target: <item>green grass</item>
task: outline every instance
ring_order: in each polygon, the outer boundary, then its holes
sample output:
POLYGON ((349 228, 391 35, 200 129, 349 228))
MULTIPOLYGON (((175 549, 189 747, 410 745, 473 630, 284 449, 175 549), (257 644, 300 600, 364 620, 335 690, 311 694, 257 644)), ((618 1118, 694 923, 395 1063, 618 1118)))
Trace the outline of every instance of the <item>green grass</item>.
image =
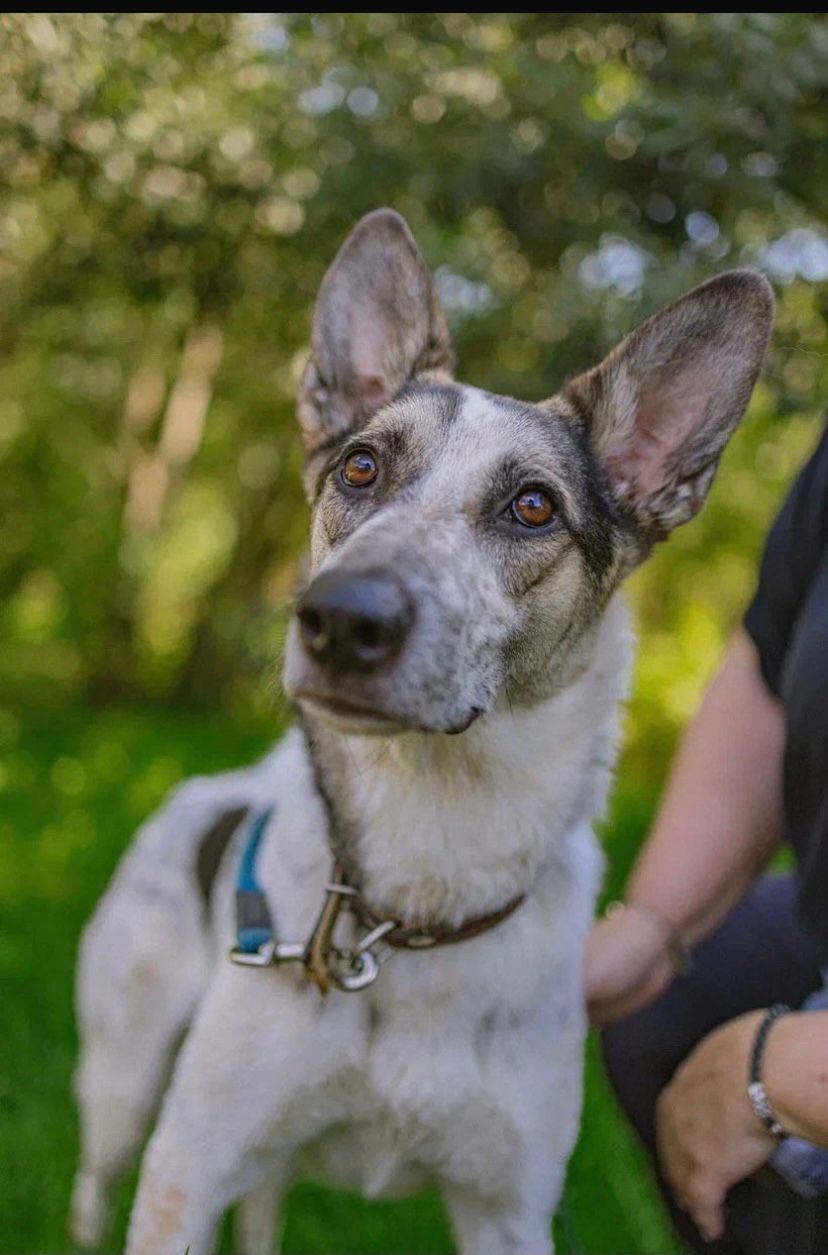
MULTIPOLYGON (((79 933, 137 824, 177 780, 196 771, 215 771, 250 760, 268 745, 270 728, 243 726, 227 718, 189 713, 111 709, 104 712, 77 710, 20 721, 0 710, 0 785, 4 799, 0 824, 0 1255, 52 1255, 73 1250, 64 1230, 77 1144, 77 1126, 70 1088, 76 1041, 72 1010, 73 967, 79 933)), ((590 1043, 583 1131, 568 1174, 567 1199, 580 1248, 595 1255, 663 1254, 680 1249, 670 1234, 641 1154, 618 1114, 600 1069, 594 1042, 590 1043)), ((436 1194, 396 1203, 367 1203, 348 1195, 301 1183, 289 1196, 284 1251, 292 1253, 438 1253, 452 1250, 445 1218, 436 1194)), ((623 875, 647 820, 649 801, 631 795, 618 802, 611 828, 611 886, 623 875)), ((120 1251, 135 1177, 134 1171, 121 1188, 115 1228, 105 1248, 120 1251)), ((569 1250, 566 1234, 559 1233, 559 1251, 569 1250)), ((226 1230, 222 1250, 231 1250, 226 1230)))

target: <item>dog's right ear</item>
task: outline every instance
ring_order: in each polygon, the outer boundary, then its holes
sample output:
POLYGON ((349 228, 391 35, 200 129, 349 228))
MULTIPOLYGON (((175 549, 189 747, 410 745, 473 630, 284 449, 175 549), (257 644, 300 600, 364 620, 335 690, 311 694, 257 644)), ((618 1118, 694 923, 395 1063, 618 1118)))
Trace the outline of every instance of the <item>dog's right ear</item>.
POLYGON ((392 210, 382 208, 365 216, 351 232, 325 277, 318 296, 312 325, 312 355, 299 387, 298 412, 302 441, 308 454, 363 423, 383 405, 390 401, 406 382, 425 373, 449 374, 454 362, 449 336, 430 272, 404 219, 392 210))

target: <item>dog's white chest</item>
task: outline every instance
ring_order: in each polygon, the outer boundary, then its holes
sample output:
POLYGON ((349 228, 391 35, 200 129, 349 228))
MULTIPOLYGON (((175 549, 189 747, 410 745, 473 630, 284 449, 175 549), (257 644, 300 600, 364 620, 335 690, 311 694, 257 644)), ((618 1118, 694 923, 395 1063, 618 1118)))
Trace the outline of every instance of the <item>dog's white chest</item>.
POLYGON ((390 1031, 377 1027, 362 1063, 338 1077, 339 1094, 330 1096, 348 1113, 339 1125, 306 1149, 305 1166, 312 1173, 361 1191, 368 1197, 402 1194, 447 1177, 458 1184, 485 1182, 488 1190, 510 1177, 509 1162, 520 1139, 521 1111, 499 1085, 497 1071, 476 1053, 473 1034, 447 1036, 434 1024, 421 1032, 401 1024, 390 1031))
MULTIPOLYGON (((452 884, 468 896, 472 875, 481 895, 469 913, 485 911, 514 892, 502 865, 520 871, 525 859, 543 864, 527 900, 504 923, 469 942, 392 955, 372 989, 352 994, 334 990, 320 1006, 300 1072, 315 1075, 313 1054, 331 1052, 341 1064, 320 1090, 303 1091, 281 1122, 278 1140, 284 1140, 286 1126, 302 1145, 304 1169, 372 1196, 411 1191, 433 1180, 494 1193, 516 1179, 515 1159, 542 1117, 547 1128, 560 1127, 561 1148, 573 1138, 583 1027, 579 957, 591 910, 601 861, 586 819, 558 833, 550 850, 526 849, 525 833, 536 833, 540 848, 545 821, 529 803, 516 801, 504 816, 489 809, 489 822, 468 802, 452 827, 453 845, 432 861, 444 874, 437 883, 452 884), (484 870, 462 867, 462 845, 491 848, 484 870), (515 835, 510 824, 518 814, 524 822, 515 835), (325 1129, 302 1139, 302 1128, 325 1129)), ((271 907, 291 940, 302 935, 317 914, 329 865, 316 801, 312 806, 280 806, 262 856, 262 879, 272 892, 271 907)), ((364 809, 383 812, 371 853, 376 883, 408 880, 399 870, 409 857, 404 804, 392 808, 383 797, 364 809)), ((301 788, 305 768, 300 741, 287 751, 294 759, 291 779, 301 788)), ((422 828, 436 841, 442 819, 436 808, 422 828)), ((424 881, 412 867, 411 884, 424 881)), ((284 1028, 284 1013, 273 1011, 284 1028)), ((562 753, 554 766, 561 775, 562 753)))

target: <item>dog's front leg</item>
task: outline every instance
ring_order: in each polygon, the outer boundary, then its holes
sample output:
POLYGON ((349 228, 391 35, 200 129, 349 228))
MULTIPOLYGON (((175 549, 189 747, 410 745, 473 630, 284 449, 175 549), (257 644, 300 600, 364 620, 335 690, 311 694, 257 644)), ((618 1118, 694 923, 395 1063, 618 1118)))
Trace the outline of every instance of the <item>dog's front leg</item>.
POLYGON ((467 1125, 455 1120, 455 1145, 448 1144, 449 1155, 441 1184, 461 1255, 553 1255, 552 1220, 561 1196, 567 1162, 577 1136, 581 1104, 584 1024, 578 989, 569 1004, 561 997, 553 1015, 527 1016, 518 1030, 495 1034, 482 1068, 480 1101, 466 1112, 467 1125), (500 1136, 492 1137, 491 1130, 500 1128, 500 1136))
POLYGON ((318 989, 301 985, 292 974, 244 970, 223 966, 204 1001, 181 1056, 158 1126, 146 1153, 130 1225, 127 1255, 208 1255, 219 1219, 229 1204, 269 1179, 275 1187, 295 1148, 317 1134, 339 1114, 331 1082, 335 1073, 352 1063, 359 1048, 354 1006, 341 998, 322 1004, 318 989))

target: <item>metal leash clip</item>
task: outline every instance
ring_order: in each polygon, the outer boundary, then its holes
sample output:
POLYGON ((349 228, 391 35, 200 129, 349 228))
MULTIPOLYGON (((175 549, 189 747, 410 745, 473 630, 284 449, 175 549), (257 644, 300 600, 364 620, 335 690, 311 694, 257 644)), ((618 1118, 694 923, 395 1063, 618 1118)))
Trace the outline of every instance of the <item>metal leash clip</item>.
POLYGON ((231 961, 241 966, 266 968, 287 963, 301 963, 305 975, 325 994, 333 984, 342 991, 354 992, 367 988, 377 979, 381 964, 395 951, 387 945, 377 949, 385 936, 399 926, 395 920, 385 920, 378 924, 352 947, 338 946, 333 937, 340 911, 356 896, 356 891, 343 880, 338 865, 334 866, 332 879, 325 887, 325 899, 318 919, 307 943, 278 942, 270 909, 257 877, 257 855, 272 812, 268 810, 255 816, 240 862, 236 885, 237 943, 230 952, 231 961))
POLYGON ((370 986, 377 978, 381 965, 394 953, 392 948, 387 946, 376 952, 374 948, 386 935, 398 926, 395 920, 386 920, 379 924, 351 949, 345 949, 334 946, 331 952, 336 962, 330 966, 331 975, 336 986, 345 992, 357 992, 370 986))

